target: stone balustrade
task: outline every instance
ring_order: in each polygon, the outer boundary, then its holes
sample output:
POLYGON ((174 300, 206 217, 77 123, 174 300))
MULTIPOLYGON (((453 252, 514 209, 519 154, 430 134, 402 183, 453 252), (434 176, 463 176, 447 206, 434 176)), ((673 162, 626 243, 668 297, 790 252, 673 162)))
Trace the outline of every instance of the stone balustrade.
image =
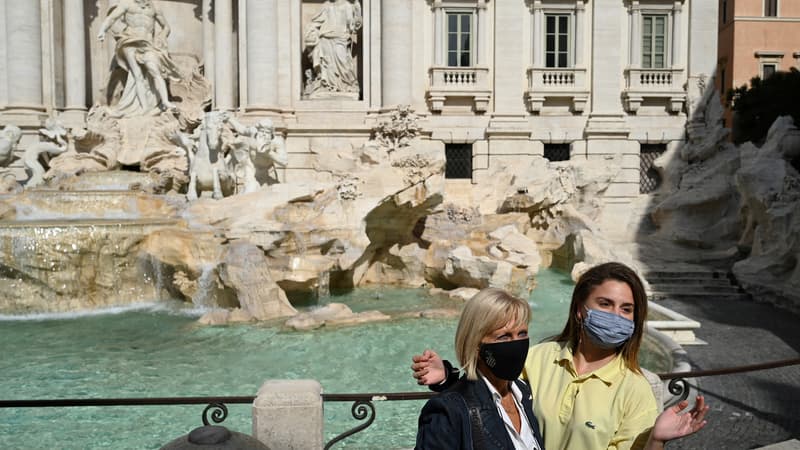
POLYGON ((571 102, 571 108, 573 112, 580 113, 584 110, 589 97, 586 68, 550 68, 532 67, 527 70, 528 88, 525 94, 528 105, 528 109, 532 112, 540 112, 549 98, 568 98, 571 102))
POLYGON ((667 107, 668 111, 675 113, 682 111, 686 96, 684 86, 686 82, 685 76, 686 71, 680 68, 649 69, 639 68, 627 68, 625 72, 626 87, 623 93, 626 108, 629 112, 636 113, 646 98, 657 98, 664 99, 668 102, 667 107))
POLYGON ((485 67, 430 67, 429 72, 429 87, 427 97, 433 111, 442 111, 448 102, 457 98, 466 98, 472 102, 473 109, 477 112, 485 112, 488 108, 489 101, 491 96, 491 85, 489 75, 489 69, 485 67))

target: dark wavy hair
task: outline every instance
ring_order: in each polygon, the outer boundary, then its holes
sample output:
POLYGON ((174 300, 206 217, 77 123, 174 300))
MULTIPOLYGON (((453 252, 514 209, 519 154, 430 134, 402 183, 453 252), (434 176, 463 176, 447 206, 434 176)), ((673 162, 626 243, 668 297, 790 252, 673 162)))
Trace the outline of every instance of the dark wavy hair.
POLYGON ((617 349, 617 353, 621 354, 628 369, 636 373, 642 373, 638 360, 638 354, 643 334, 644 324, 647 314, 647 298, 642 281, 635 271, 622 263, 614 262, 609 262, 592 267, 581 275, 573 291, 568 320, 563 330, 554 340, 568 343, 574 353, 577 349, 581 331, 581 324, 577 314, 580 307, 584 305, 593 289, 608 280, 615 280, 627 284, 632 291, 634 302, 634 321, 635 327, 632 337, 617 349))

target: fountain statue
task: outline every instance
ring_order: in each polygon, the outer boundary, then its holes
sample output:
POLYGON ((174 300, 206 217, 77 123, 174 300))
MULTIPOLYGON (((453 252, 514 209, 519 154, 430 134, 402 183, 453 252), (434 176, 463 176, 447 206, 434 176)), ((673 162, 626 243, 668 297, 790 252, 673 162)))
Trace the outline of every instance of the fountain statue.
POLYGON ((327 0, 318 14, 313 17, 305 32, 304 43, 312 68, 306 72, 305 89, 304 95, 308 98, 321 98, 343 96, 357 99, 359 94, 358 72, 354 51, 358 39, 357 34, 362 26, 361 6, 359 0, 327 0))
POLYGON ((211 190, 213 199, 218 199, 232 194, 234 187, 233 179, 228 169, 222 133, 227 113, 217 111, 213 111, 206 114, 193 136, 196 144, 191 147, 195 149, 194 154, 190 153, 190 165, 189 172, 190 178, 187 195, 188 200, 196 200, 201 192, 211 190))
POLYGON ((38 131, 49 140, 42 142, 36 142, 27 147, 24 153, 23 160, 24 165, 29 177, 25 185, 27 188, 36 187, 44 183, 44 177, 45 171, 43 158, 48 158, 52 155, 58 155, 67 151, 68 147, 68 131, 62 124, 53 118, 48 118, 44 127, 38 131))
POLYGON ((238 135, 231 145, 233 157, 235 161, 235 170, 237 177, 242 180, 242 189, 244 193, 254 192, 260 188, 262 184, 273 184, 279 182, 276 166, 285 167, 288 163, 288 155, 283 138, 275 134, 274 125, 270 119, 262 119, 253 126, 248 127, 241 124, 233 116, 228 116, 227 121, 238 135))
POLYGON ((12 125, 7 125, 0 132, 0 167, 6 167, 14 160, 14 148, 18 143, 21 137, 22 133, 19 127, 12 125))
POLYGON ((102 42, 105 38, 106 32, 115 24, 121 21, 122 28, 115 35, 116 40, 114 66, 126 71, 123 93, 114 106, 110 108, 109 113, 112 117, 126 117, 152 114, 159 109, 164 110, 173 110, 178 107, 169 100, 165 75, 175 79, 181 78, 178 68, 171 59, 167 50, 166 40, 170 33, 170 28, 162 13, 157 9, 151 0, 122 0, 116 7, 112 8, 100 28, 97 38, 102 42), (156 33, 156 24, 161 26, 161 31, 156 33))

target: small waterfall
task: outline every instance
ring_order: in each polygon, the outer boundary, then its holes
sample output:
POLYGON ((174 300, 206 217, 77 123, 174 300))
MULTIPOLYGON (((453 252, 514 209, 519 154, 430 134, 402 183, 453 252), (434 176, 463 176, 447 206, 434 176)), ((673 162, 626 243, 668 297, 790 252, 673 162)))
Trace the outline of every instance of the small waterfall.
POLYGON ((323 271, 318 274, 317 296, 318 304, 323 305, 329 303, 330 293, 330 271, 323 271))
POLYGON ((192 299, 193 304, 200 307, 211 307, 215 306, 216 270, 215 271, 216 266, 212 264, 207 264, 202 267, 201 274, 197 281, 197 290, 192 299))

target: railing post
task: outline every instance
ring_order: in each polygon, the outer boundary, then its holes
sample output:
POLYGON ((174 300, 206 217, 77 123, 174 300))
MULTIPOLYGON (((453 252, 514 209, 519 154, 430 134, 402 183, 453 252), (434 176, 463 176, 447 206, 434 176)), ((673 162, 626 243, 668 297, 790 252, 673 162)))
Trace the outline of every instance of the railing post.
POLYGON ((272 449, 296 449, 321 450, 323 446, 323 406, 321 385, 316 380, 267 380, 259 390, 253 405, 253 436, 272 449))

